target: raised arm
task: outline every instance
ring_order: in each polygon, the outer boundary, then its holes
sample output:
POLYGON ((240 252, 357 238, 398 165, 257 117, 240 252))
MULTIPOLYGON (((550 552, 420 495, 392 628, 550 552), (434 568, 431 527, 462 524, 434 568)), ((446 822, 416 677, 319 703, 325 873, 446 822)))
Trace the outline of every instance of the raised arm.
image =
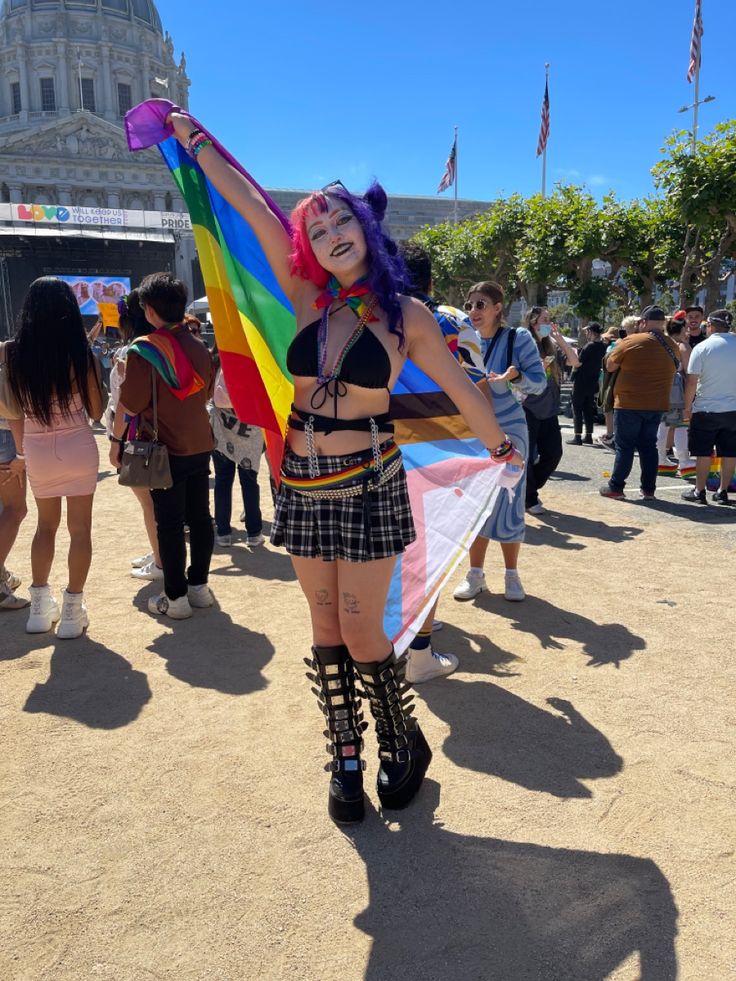
MULTIPOLYGON (((197 161, 209 180, 228 202, 251 226, 281 287, 294 305, 300 293, 307 285, 305 281, 291 275, 289 261, 291 242, 287 231, 256 188, 220 154, 213 145, 202 147, 197 156, 197 161)), ((186 150, 189 137, 196 127, 188 117, 179 113, 172 113, 169 118, 178 141, 186 150)))
POLYGON ((560 330, 557 324, 552 325, 551 334, 552 339, 565 356, 567 365, 573 368, 578 367, 580 363, 580 358, 574 348, 568 342, 560 330))
MULTIPOLYGON (((414 299, 406 299, 402 304, 408 356, 423 371, 450 397, 470 428, 489 450, 493 450, 504 441, 505 435, 497 423, 492 407, 480 391, 469 379, 466 373, 450 352, 435 319, 422 303, 414 299)), ((512 462, 523 467, 524 460, 516 453, 512 462)))

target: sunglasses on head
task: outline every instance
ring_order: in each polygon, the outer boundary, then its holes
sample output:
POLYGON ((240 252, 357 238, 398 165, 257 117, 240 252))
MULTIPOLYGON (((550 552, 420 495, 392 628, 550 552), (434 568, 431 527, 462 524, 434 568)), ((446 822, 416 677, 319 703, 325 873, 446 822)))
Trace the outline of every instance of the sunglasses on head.
POLYGON ((330 188, 338 187, 347 192, 348 190, 340 179, 336 179, 331 181, 325 185, 319 191, 324 194, 328 193, 330 188))
POLYGON ((464 310, 469 313, 475 309, 481 311, 492 305, 491 304, 491 300, 482 299, 475 301, 466 301, 464 304, 464 310))

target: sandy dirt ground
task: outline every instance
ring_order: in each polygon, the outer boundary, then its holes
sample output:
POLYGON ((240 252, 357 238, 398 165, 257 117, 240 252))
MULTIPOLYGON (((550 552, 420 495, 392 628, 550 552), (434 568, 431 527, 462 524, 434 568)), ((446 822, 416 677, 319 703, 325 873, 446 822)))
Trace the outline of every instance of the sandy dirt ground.
MULTIPOLYGON (((520 605, 503 601, 500 556, 492 546, 486 568, 490 590, 473 603, 457 604, 447 590, 439 609, 446 624, 435 645, 460 655, 461 668, 453 677, 417 688, 417 714, 435 754, 426 783, 412 807, 387 819, 376 810, 374 740, 367 734, 369 809, 364 823, 345 834, 328 820, 321 716, 302 672, 310 641, 308 615, 287 556, 269 545, 251 553, 242 541, 215 555, 211 580, 218 606, 174 625, 151 618, 143 609, 154 588, 129 578, 129 560, 146 549, 137 503, 108 473, 102 475, 95 505, 95 554, 87 593, 91 619, 89 634, 77 642, 24 634, 25 613, 0 612, 0 973, 2 981, 281 979, 325 981, 576 979, 725 981, 736 976, 736 746, 733 514, 704 530, 694 520, 583 495, 565 480, 551 483, 544 496, 549 514, 532 520, 520 567, 529 598, 520 605)), ((9 564, 29 582, 28 549, 34 526, 33 504, 9 564)), ((52 585, 63 589, 66 536, 61 534, 52 585)))

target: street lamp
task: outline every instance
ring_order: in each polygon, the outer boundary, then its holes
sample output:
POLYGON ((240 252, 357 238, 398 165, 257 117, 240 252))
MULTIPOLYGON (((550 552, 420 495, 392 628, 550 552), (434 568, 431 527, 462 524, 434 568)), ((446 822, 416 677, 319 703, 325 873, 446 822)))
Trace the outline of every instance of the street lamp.
POLYGON ((695 151, 697 141, 698 125, 698 112, 699 106, 708 103, 715 101, 715 96, 709 95, 701 100, 697 99, 692 104, 684 106, 677 110, 679 114, 693 110, 693 116, 692 147, 695 151))

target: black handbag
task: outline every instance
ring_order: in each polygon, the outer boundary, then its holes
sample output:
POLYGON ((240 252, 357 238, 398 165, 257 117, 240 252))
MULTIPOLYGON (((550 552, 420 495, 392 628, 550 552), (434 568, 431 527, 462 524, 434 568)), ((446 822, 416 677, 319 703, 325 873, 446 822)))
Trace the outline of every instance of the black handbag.
POLYGON ((119 484, 124 486, 148 488, 150 490, 162 490, 171 488, 173 484, 167 447, 158 440, 157 388, 154 367, 151 368, 152 385, 153 427, 152 440, 137 439, 126 441, 121 458, 121 466, 119 476, 119 484))

